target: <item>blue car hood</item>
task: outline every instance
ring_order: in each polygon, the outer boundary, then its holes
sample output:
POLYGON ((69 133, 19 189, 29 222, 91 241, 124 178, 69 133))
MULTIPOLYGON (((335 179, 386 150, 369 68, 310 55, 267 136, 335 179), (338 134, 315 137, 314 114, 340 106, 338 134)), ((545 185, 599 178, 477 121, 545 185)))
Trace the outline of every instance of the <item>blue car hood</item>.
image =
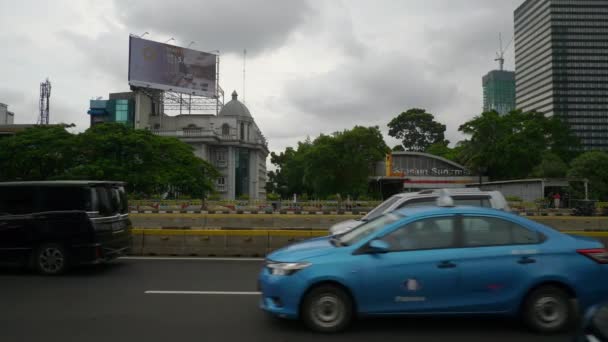
POLYGON ((334 253, 338 248, 331 244, 328 237, 320 237, 293 244, 284 248, 278 250, 268 255, 269 260, 280 262, 292 262, 303 261, 310 258, 334 253))

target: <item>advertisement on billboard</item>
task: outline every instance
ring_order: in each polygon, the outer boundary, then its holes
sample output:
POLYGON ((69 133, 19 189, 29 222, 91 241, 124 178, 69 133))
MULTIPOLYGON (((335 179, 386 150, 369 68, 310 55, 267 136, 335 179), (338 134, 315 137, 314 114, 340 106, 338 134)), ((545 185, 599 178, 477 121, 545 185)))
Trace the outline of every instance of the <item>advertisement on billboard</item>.
POLYGON ((168 91, 180 92, 200 96, 212 97, 216 96, 216 69, 217 55, 134 37, 130 35, 129 54, 129 84, 133 86, 146 87, 168 91))

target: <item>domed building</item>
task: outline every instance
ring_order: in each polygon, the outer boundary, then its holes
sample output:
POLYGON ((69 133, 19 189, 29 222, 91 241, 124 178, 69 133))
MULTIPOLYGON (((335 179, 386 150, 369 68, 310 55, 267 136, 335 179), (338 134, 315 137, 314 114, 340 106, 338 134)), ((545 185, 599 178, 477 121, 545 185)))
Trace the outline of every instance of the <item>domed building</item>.
POLYGON ((252 199, 266 199, 265 187, 266 183, 266 159, 269 153, 266 140, 253 118, 248 108, 238 100, 238 95, 235 90, 232 94, 232 100, 225 104, 217 115, 207 114, 189 114, 172 116, 151 114, 146 118, 136 116, 136 128, 142 128, 149 129, 156 134, 164 136, 173 136, 194 147, 196 155, 214 165, 222 175, 216 180, 216 190, 223 199, 237 199, 246 196, 252 199))

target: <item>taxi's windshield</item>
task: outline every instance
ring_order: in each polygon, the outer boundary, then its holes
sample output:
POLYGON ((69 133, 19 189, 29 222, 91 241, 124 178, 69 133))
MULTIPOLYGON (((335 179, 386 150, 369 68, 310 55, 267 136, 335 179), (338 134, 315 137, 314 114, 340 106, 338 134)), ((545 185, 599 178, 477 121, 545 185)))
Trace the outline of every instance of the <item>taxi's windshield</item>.
POLYGON ((379 216, 359 226, 339 237, 340 243, 342 245, 351 245, 356 243, 360 241, 366 237, 376 232, 384 227, 405 217, 404 215, 394 212, 379 216))
POLYGON ((383 202, 371 211, 365 216, 362 219, 362 221, 370 221, 380 216, 381 215, 392 205, 401 197, 398 196, 393 196, 383 202))

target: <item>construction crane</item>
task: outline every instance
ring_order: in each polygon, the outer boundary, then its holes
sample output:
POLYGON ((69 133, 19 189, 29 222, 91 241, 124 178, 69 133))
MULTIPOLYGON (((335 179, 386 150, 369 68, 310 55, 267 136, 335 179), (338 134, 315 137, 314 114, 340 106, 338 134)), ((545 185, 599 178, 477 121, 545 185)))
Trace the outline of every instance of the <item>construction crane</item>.
POLYGON ((496 54, 497 56, 495 60, 499 62, 500 67, 500 71, 504 71, 504 61, 505 63, 504 54, 505 52, 509 47, 513 41, 513 38, 512 38, 504 49, 503 48, 502 34, 500 32, 499 35, 499 50, 496 54))
POLYGON ((51 94, 51 84, 48 77, 45 82, 40 83, 40 100, 39 105, 40 115, 38 120, 40 125, 48 125, 49 123, 50 96, 51 94))

